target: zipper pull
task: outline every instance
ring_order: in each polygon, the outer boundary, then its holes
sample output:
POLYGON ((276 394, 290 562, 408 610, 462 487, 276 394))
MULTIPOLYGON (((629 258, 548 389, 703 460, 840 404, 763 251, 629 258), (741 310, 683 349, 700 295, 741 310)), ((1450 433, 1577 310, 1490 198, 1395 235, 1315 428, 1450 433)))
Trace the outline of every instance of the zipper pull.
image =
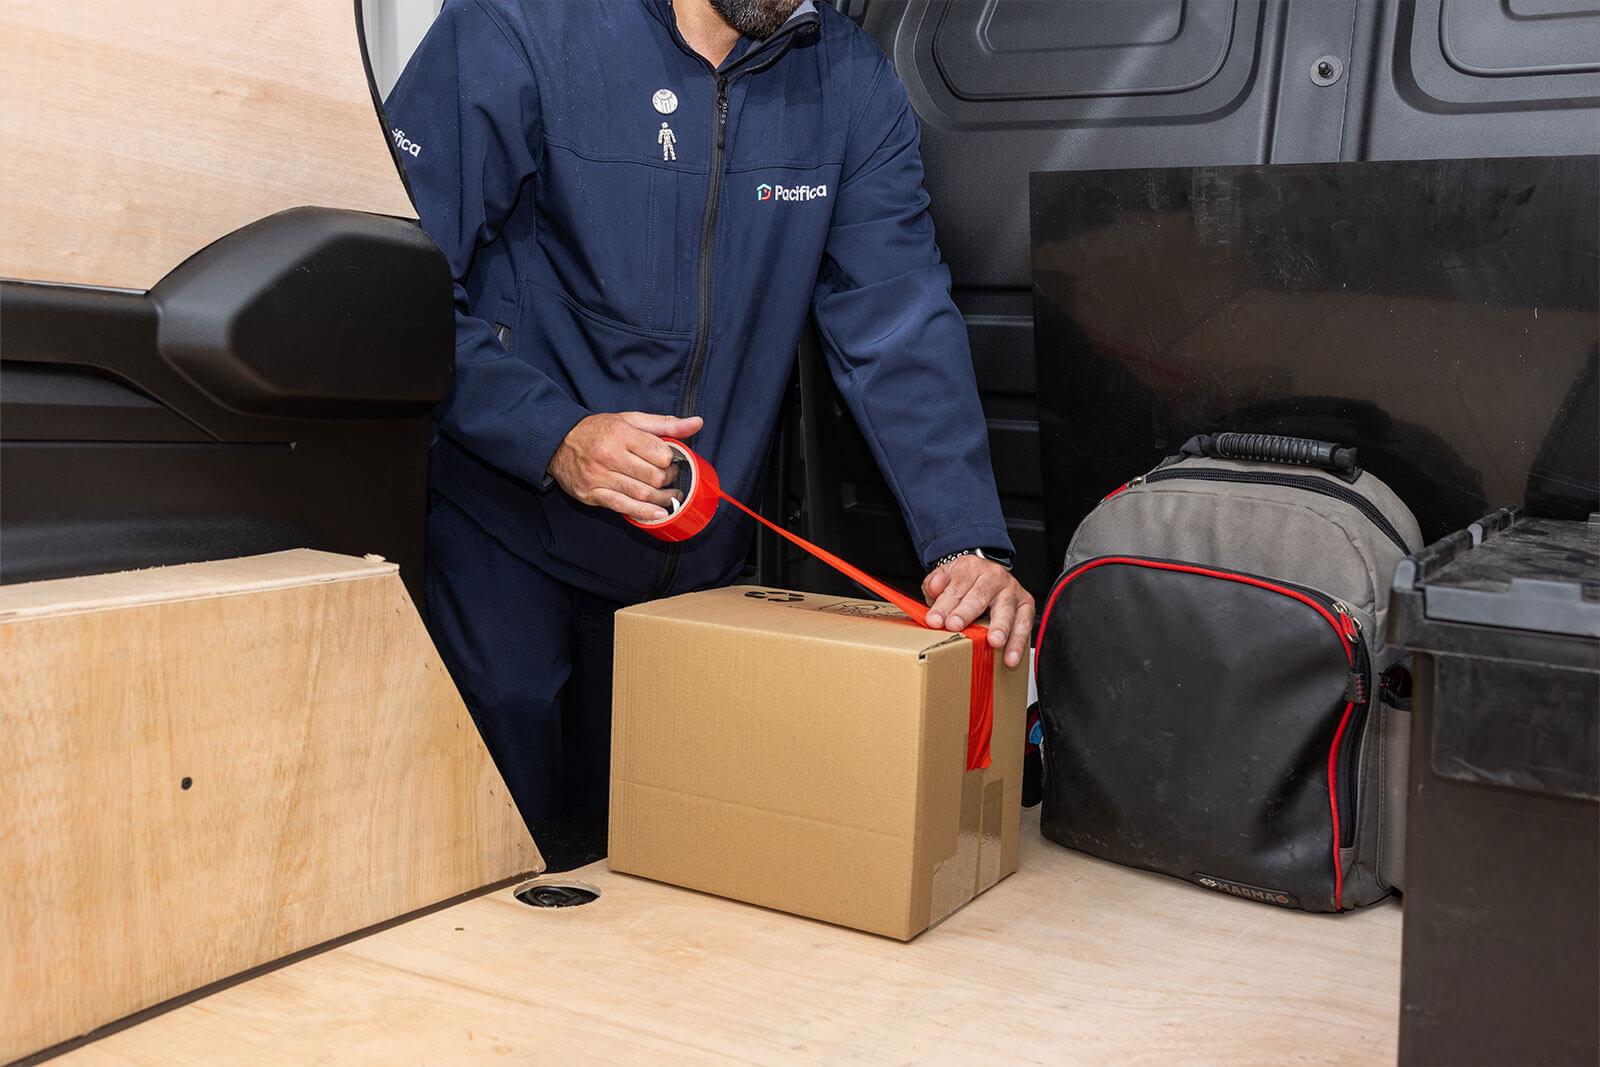
POLYGON ((1355 645, 1361 640, 1362 630, 1360 622, 1343 602, 1335 600, 1331 603, 1335 612, 1340 618, 1340 626, 1342 634, 1350 644, 1355 645))
POLYGON ((728 107, 727 82, 725 78, 719 77, 716 82, 717 134, 716 146, 719 150, 725 146, 725 137, 728 107))
POLYGON ((1109 500, 1128 490, 1144 483, 1145 479, 1144 476, 1138 476, 1125 483, 1102 498, 1102 502, 1109 500))

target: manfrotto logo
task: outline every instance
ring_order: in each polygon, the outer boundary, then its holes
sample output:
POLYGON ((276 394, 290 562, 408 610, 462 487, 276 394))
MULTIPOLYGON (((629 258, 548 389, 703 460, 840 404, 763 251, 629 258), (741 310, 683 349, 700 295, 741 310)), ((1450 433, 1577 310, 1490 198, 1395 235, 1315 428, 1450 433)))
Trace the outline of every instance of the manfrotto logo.
POLYGON ((756 192, 758 201, 778 200, 783 201, 807 201, 828 197, 828 186, 824 184, 813 186, 800 185, 787 187, 780 185, 775 186, 764 183, 757 186, 756 192))
POLYGON ((1238 897, 1290 907, 1299 907, 1299 902, 1295 896, 1280 890, 1263 888, 1218 878, 1204 874, 1198 873, 1193 877, 1202 886, 1238 897))
POLYGON ((419 157, 421 148, 420 144, 408 139, 403 130, 399 128, 392 128, 391 132, 395 145, 400 152, 409 154, 413 157, 419 157))

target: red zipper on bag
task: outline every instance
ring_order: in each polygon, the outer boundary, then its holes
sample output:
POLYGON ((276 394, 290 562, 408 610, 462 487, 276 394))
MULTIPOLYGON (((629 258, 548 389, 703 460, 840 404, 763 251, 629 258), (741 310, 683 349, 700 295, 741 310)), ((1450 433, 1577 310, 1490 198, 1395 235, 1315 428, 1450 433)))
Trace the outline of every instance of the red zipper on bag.
MULTIPOLYGON (((1299 589, 1248 575, 1187 564, 1128 557, 1110 556, 1086 561, 1057 581, 1041 617, 1037 647, 1044 648, 1046 631, 1056 600, 1067 584, 1088 571, 1111 563, 1186 573, 1249 585, 1292 598, 1316 611, 1338 634, 1352 672, 1357 669, 1356 646, 1360 639, 1360 631, 1353 617, 1346 612, 1330 610, 1315 598, 1299 589)), ((1327 779, 1332 836, 1332 861, 1334 873, 1334 910, 1342 910, 1341 822, 1338 805, 1338 774, 1340 745, 1358 703, 1347 700, 1329 749, 1327 779)), ((1034 664, 1036 684, 1038 665, 1037 658, 1034 664)))

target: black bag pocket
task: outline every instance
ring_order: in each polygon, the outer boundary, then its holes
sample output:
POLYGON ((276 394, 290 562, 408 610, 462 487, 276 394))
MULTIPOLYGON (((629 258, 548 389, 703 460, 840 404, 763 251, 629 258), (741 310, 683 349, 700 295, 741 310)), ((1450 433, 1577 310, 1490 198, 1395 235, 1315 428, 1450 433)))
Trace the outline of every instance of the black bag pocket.
POLYGON ((1346 606, 1322 593, 1264 577, 1144 557, 1099 557, 1077 565, 1057 580, 1040 626, 1038 673, 1044 756, 1043 834, 1061 844, 1123 864, 1167 873, 1226 893, 1314 911, 1341 910, 1344 875, 1339 846, 1350 847, 1357 828, 1360 744, 1371 695, 1368 657, 1359 624, 1346 606))

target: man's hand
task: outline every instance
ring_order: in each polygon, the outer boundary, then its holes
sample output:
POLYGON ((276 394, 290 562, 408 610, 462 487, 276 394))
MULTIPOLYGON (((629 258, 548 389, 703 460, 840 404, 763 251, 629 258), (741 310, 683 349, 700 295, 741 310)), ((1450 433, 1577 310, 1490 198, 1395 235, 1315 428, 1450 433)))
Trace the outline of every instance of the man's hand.
POLYGON ((579 421, 560 444, 548 466, 548 472, 566 493, 584 504, 606 508, 641 521, 658 521, 667 518, 671 502, 682 495, 668 489, 676 476, 675 463, 677 456, 660 437, 687 438, 700 431, 704 421, 699 416, 688 419, 637 412, 593 414, 579 421))
POLYGON ((998 564, 974 555, 964 555, 930 572, 922 584, 924 596, 931 606, 927 617, 928 625, 957 632, 963 630, 987 611, 990 616, 987 642, 994 648, 1005 647, 1005 664, 1011 667, 1019 666, 1028 648, 1035 611, 1034 600, 1007 570, 998 564))

